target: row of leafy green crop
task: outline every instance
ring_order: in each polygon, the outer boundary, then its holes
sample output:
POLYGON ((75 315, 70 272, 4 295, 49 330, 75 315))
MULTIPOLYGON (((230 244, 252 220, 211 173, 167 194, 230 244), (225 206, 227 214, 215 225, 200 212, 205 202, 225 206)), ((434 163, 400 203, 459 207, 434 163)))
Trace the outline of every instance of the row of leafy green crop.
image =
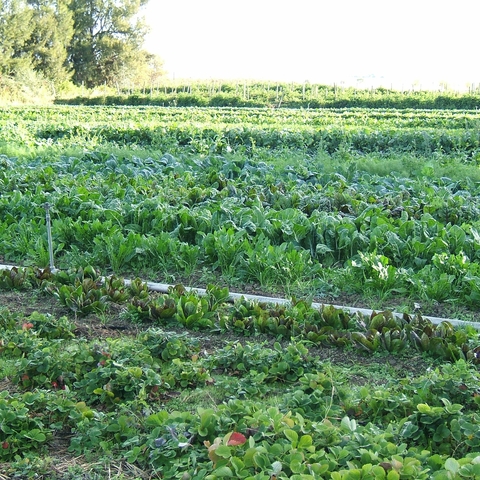
POLYGON ((35 124, 60 122, 64 124, 96 124, 129 123, 147 125, 162 125, 172 123, 197 123, 232 125, 272 125, 295 126, 308 125, 318 127, 333 125, 345 127, 352 126, 360 126, 382 129, 387 128, 414 128, 477 129, 480 113, 476 110, 455 110, 369 109, 365 108, 308 110, 252 108, 169 108, 147 107, 82 107, 78 106, 66 107, 30 107, 4 107, 0 113, 1 122, 11 121, 19 125, 26 123, 29 127, 35 124))
POLYGON ((409 153, 413 155, 429 155, 434 153, 460 156, 478 161, 480 156, 480 135, 477 131, 422 129, 380 130, 331 128, 315 129, 308 127, 290 129, 274 127, 270 128, 251 128, 242 126, 225 129, 221 126, 198 126, 193 124, 181 126, 173 125, 162 127, 133 127, 104 124, 100 126, 76 125, 52 125, 43 130, 38 130, 32 141, 40 143, 58 142, 62 145, 90 142, 105 143, 122 146, 135 146, 145 148, 153 148, 163 151, 177 151, 182 147, 193 153, 203 154, 213 153, 220 154, 237 151, 250 153, 256 149, 298 149, 314 152, 319 150, 331 154, 342 150, 360 153, 409 153))
POLYGON ((338 108, 351 108, 355 107, 370 108, 459 109, 476 109, 480 104, 480 96, 478 92, 465 93, 430 91, 396 91, 383 88, 369 89, 347 88, 306 83, 302 84, 238 83, 234 84, 220 83, 199 84, 199 82, 182 84, 166 85, 162 88, 148 89, 134 93, 128 92, 122 95, 104 95, 92 97, 80 97, 56 100, 56 104, 83 105, 149 105, 183 107, 199 106, 222 107, 260 107, 319 108, 331 107, 338 108))
POLYGON ((251 153, 259 149, 293 149, 311 152, 322 151, 330 154, 340 151, 350 151, 360 153, 409 153, 413 155, 454 155, 477 161, 479 153, 478 115, 474 112, 408 112, 381 110, 331 110, 319 112, 309 111, 253 109, 145 109, 89 108, 19 109, 11 108, 2 113, 1 141, 32 147, 39 145, 69 147, 73 145, 92 147, 106 144, 154 149, 172 153, 182 150, 202 154, 238 151, 251 153))
POLYGON ((7 261, 45 266, 49 263, 43 203, 50 202, 55 261, 62 268, 92 264, 114 273, 141 272, 156 280, 169 280, 203 274, 208 282, 219 273, 229 284, 254 282, 268 288, 278 287, 291 292, 330 294, 340 291, 358 292, 397 293, 422 299, 461 301, 475 308, 479 301, 479 186, 468 179, 453 181, 447 178, 435 179, 427 174, 414 179, 370 175, 357 170, 353 164, 341 173, 327 173, 308 165, 291 166, 281 174, 264 163, 243 159, 212 156, 199 159, 166 156, 146 159, 89 153, 82 157, 40 158, 23 161, 2 157, 0 212, 0 250, 7 261))
POLYGON ((402 341, 412 341, 410 348, 437 347, 424 350, 438 356, 467 348, 478 361, 478 334, 471 329, 455 330, 447 323, 436 326, 420 318, 396 320, 386 312, 370 317, 351 316, 329 307, 316 311, 303 302, 284 307, 260 305, 241 300, 230 306, 224 303, 228 291, 211 287, 203 299, 178 286, 163 296, 148 294, 144 283, 136 281, 129 286, 112 276, 103 285, 94 269, 89 269, 53 274, 35 269, 5 271, 1 278, 18 282, 20 277, 63 299, 67 306, 78 288, 85 292, 98 291, 111 302, 125 302, 131 319, 142 310, 153 325, 133 338, 87 340, 75 337, 76 325, 67 319, 35 313, 26 318, 5 309, 0 309, 1 366, 20 390, 17 394, 4 391, 0 396, 2 459, 12 462, 12 469, 38 473, 50 441, 59 431, 70 435, 69 451, 73 454, 124 460, 149 472, 171 478, 209 479, 226 478, 311 480, 319 478, 346 479, 450 479, 477 478, 479 461, 478 371, 464 360, 380 387, 351 387, 331 365, 320 361, 308 350, 339 338, 368 353, 362 332, 386 339, 388 334, 397 333, 396 351, 402 341), (294 338, 286 345, 232 342, 215 351, 205 351, 199 339, 164 330, 173 323, 190 329, 225 330, 234 328, 238 333, 267 332, 277 338, 294 338), (163 397, 170 393, 199 388, 220 391, 226 401, 194 411, 169 411, 161 407, 163 397), (323 329, 324 335, 307 342, 300 337, 315 327, 323 329), (268 318, 277 328, 260 329, 268 318), (276 394, 275 407, 268 404, 268 395, 276 394), (250 331, 244 321, 256 324, 250 331))
POLYGON ((237 302, 234 307, 225 311, 224 304, 229 297, 228 289, 209 285, 203 298, 195 292, 189 292, 182 286, 171 287, 168 294, 150 295, 146 284, 137 278, 126 285, 123 279, 113 276, 103 280, 94 268, 88 266, 77 270, 64 271, 54 274, 47 270, 14 267, 0 271, 0 289, 22 289, 36 285, 53 295, 76 315, 104 312, 108 307, 109 301, 127 305, 128 316, 137 321, 154 321, 167 322, 171 320, 189 329, 198 330, 205 329, 209 330, 232 331, 246 335, 259 333, 288 338, 292 337, 303 338, 315 343, 333 346, 357 345, 369 352, 385 350, 389 352, 400 352, 410 347, 447 360, 467 359, 475 364, 479 362, 480 346, 473 341, 477 336, 473 328, 463 332, 457 331, 446 321, 437 326, 419 316, 412 318, 405 314, 403 319, 398 319, 388 312, 374 314, 368 319, 358 316, 350 316, 333 307, 313 308, 305 301, 293 301, 291 306, 281 305, 269 308, 244 299, 237 302))

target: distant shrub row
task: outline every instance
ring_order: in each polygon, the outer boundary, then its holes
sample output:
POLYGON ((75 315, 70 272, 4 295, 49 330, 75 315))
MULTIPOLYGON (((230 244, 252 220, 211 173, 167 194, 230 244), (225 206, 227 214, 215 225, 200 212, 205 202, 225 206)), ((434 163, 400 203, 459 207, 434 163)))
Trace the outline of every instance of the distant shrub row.
POLYGON ((353 107, 370 108, 427 109, 455 109, 468 110, 480 108, 480 92, 473 92, 462 94, 457 92, 411 91, 401 92, 382 88, 366 90, 313 85, 291 84, 284 84, 273 87, 266 84, 255 84, 242 86, 221 85, 216 88, 198 85, 194 88, 188 85, 167 88, 147 89, 137 92, 128 92, 115 95, 79 96, 68 99, 57 99, 56 104, 85 105, 143 105, 177 107, 254 107, 295 108, 349 108, 353 107))

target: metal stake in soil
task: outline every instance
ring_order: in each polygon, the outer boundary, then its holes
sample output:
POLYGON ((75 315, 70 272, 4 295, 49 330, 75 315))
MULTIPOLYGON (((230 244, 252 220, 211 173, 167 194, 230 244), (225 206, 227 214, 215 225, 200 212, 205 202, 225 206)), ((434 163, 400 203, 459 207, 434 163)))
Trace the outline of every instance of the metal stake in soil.
POLYGON ((47 236, 48 240, 49 258, 49 267, 51 272, 54 273, 58 270, 54 267, 53 251, 53 246, 51 230, 51 219, 49 211, 50 209, 50 205, 47 201, 44 205, 44 207, 46 211, 46 218, 47 236))

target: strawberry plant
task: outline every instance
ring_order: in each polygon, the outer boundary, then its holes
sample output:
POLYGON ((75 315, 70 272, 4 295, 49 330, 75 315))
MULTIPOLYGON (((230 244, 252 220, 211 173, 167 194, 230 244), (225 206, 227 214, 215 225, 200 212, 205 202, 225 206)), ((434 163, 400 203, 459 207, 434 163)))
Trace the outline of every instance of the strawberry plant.
POLYGON ((401 426, 400 434, 400 438, 405 441, 418 440, 422 438, 422 443, 428 445, 432 452, 437 453, 445 453, 457 448, 463 443, 461 429, 459 423, 460 414, 462 406, 458 404, 453 404, 446 399, 442 399, 444 406, 432 407, 427 404, 422 403, 417 405, 417 412, 407 417, 401 426))
POLYGON ((66 339, 73 338, 76 327, 68 318, 64 316, 59 318, 55 318, 51 315, 47 314, 40 314, 37 312, 33 312, 28 321, 32 324, 32 331, 42 338, 53 339, 66 339))
POLYGON ((181 359, 191 358, 192 354, 198 354, 200 350, 200 346, 199 342, 188 338, 185 334, 177 334, 167 333, 162 330, 154 328, 151 328, 144 332, 139 337, 139 341, 148 348, 152 355, 165 361, 172 360, 176 358, 181 359))
POLYGON ((18 320, 18 316, 13 312, 11 312, 7 309, 3 307, 0 307, 0 331, 4 332, 5 331, 13 330, 17 324, 18 320))
POLYGON ((38 417, 31 416, 28 406, 22 398, 10 398, 7 391, 0 394, 0 423, 2 426, 0 433, 0 440, 1 444, 0 453, 0 458, 7 460, 13 459, 18 454, 27 450, 41 449, 45 444, 51 435, 50 431, 38 417))

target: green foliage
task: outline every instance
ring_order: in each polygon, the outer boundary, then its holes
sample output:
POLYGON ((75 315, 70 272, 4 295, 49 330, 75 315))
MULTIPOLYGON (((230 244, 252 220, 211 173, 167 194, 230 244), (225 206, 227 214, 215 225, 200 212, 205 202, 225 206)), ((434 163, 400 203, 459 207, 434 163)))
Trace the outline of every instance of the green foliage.
POLYGON ((34 26, 31 22, 34 13, 22 2, 17 0, 12 2, 10 1, 2 0, 1 4, 0 31, 2 39, 2 54, 0 58, 0 68, 3 73, 10 74, 17 69, 21 69, 29 66, 30 59, 26 59, 19 55, 24 45, 32 33, 34 26))
POLYGON ((137 297, 133 297, 131 302, 128 303, 128 311, 132 318, 140 321, 145 320, 162 321, 162 319, 170 319, 174 317, 177 311, 177 307, 175 299, 167 296, 154 296, 152 297, 147 297, 143 298, 137 297))
POLYGON ((175 334, 167 333, 160 329, 152 328, 139 335, 139 339, 142 344, 146 346, 154 357, 160 358, 165 361, 172 360, 176 358, 183 360, 189 358, 194 354, 198 354, 200 350, 200 345, 198 341, 190 339, 185 334, 175 334))
POLYGON ((104 284, 104 290, 111 301, 119 304, 124 302, 130 298, 130 294, 123 278, 117 277, 112 275, 112 276, 106 278, 104 284))
POLYGON ((0 94, 7 102, 50 103, 56 95, 56 88, 65 93, 69 90, 66 86, 72 77, 75 85, 93 87, 106 84, 119 87, 150 83, 163 74, 161 61, 158 57, 143 50, 142 46, 146 32, 144 22, 135 18, 141 5, 147 1, 117 3, 102 0, 88 3, 68 0, 46 1, 32 0, 27 2, 14 0, 0 2, 0 34, 3 48, 0 57, 0 71, 3 75, 0 84, 0 94))
POLYGON ((55 293, 60 302, 76 313, 84 315, 95 311, 99 312, 105 309, 105 304, 107 297, 103 293, 98 284, 90 278, 85 278, 83 281, 77 280, 74 286, 61 285, 55 293))
POLYGON ((70 9, 74 22, 74 32, 72 40, 68 45, 69 58, 74 70, 74 82, 79 85, 84 84, 88 87, 94 87, 106 83, 112 85, 117 81, 127 83, 124 79, 129 77, 129 71, 131 67, 135 67, 135 56, 145 58, 143 63, 147 63, 146 54, 140 48, 144 40, 146 29, 141 19, 134 19, 141 5, 145 4, 147 0, 132 2, 125 1, 119 2, 111 2, 103 0, 97 0, 87 4, 83 1, 73 0, 70 5, 70 9))
POLYGON ((74 331, 76 328, 75 324, 73 323, 65 316, 58 318, 58 319, 49 314, 40 314, 37 312, 33 312, 28 319, 32 326, 32 331, 36 333, 39 337, 49 339, 68 339, 74 337, 74 331))
POLYGON ((8 290, 25 288, 29 286, 28 279, 28 270, 21 268, 13 267, 9 269, 4 269, 0 270, 0 289, 8 290))
MULTIPOLYGON (((305 478, 328 474, 333 478, 428 478, 461 470, 466 478, 475 476, 476 455, 480 442, 478 431, 478 370, 464 360, 427 371, 424 376, 404 379, 373 388, 350 386, 335 367, 316 358, 309 350, 310 342, 295 340, 283 343, 235 342, 214 351, 205 351, 200 340, 181 334, 151 328, 131 338, 86 341, 72 338, 72 325, 65 318, 56 320, 47 315, 32 314, 29 323, 4 311, 2 357, 15 363, 16 381, 23 393, 10 394, 6 390, 0 397, 0 416, 3 405, 1 457, 20 466, 19 452, 41 455, 57 429, 68 428, 71 432, 70 452, 77 454, 122 458, 152 472, 159 469, 177 477, 196 472, 206 478, 229 475, 241 478, 268 478, 272 475, 305 478), (159 407, 159 402, 181 389, 195 395, 195 388, 210 388, 214 386, 224 392, 225 400, 222 404, 194 411, 171 411, 159 407), (267 396, 275 392, 276 406, 271 406, 267 396), (28 440, 29 451, 21 450, 28 440)), ((363 328, 367 338, 374 332, 424 331, 432 338, 450 339, 454 332, 445 325, 435 327, 419 318, 398 320, 386 312, 366 317, 349 319, 330 308, 312 315, 303 301, 290 306, 268 310, 265 305, 255 305, 256 316, 302 314, 303 329, 312 321, 349 333, 351 329, 363 328)), ((210 312, 221 310, 224 316, 238 316, 237 311, 253 307, 242 298, 230 311, 221 306, 228 296, 227 290, 210 286, 200 304, 210 312)), ((188 303, 199 299, 178 286, 165 296, 176 297, 186 312, 188 303)), ((98 275, 94 268, 70 273, 70 282, 77 282, 79 277, 93 279, 98 275)), ((144 284, 137 280, 130 285, 131 292, 145 298, 144 284)), ((473 331, 456 332, 465 343, 476 336, 473 331)), ((66 282, 69 275, 58 276, 66 282)))
POLYGON ((170 478, 387 478, 474 478, 478 475, 479 337, 472 327, 457 328, 447 321, 436 325, 420 314, 398 317, 383 307, 371 315, 351 314, 328 304, 336 292, 361 294, 393 301, 398 294, 422 303, 447 300, 455 306, 478 305, 479 193, 474 173, 478 159, 477 116, 475 112, 330 110, 318 111, 203 109, 59 109, 1 109, 1 142, 25 147, 30 154, 0 156, 0 250, 6 261, 43 263, 2 272, 3 289, 28 287, 33 295, 52 294, 68 307, 72 319, 36 313, 25 314, 0 308, 0 377, 5 388, 0 397, 0 447, 10 476, 46 471, 50 439, 61 433, 70 438, 70 452, 101 464, 104 459, 145 469, 146 475, 170 478), (246 281, 278 292, 300 292, 286 304, 268 305, 241 298, 230 304, 228 284, 239 287, 246 281), (121 304, 120 320, 137 322, 127 337, 114 330, 100 338, 80 326, 84 313, 113 319, 118 313, 112 302, 121 304), (45 268, 46 240, 44 202, 50 202, 56 263, 61 269, 54 274, 45 268), (165 293, 152 293, 138 276, 177 284, 165 293), (178 282, 188 277, 191 284, 212 282, 200 296, 178 282), (308 298, 323 296, 326 305, 315 308, 308 298), (380 367, 365 369, 369 357, 380 367), (413 365, 430 365, 421 375, 413 365), (135 278, 126 284, 119 274, 135 278), (447 167, 455 176, 441 176, 447 167))
POLYGON ((28 2, 33 11, 32 21, 33 31, 24 48, 26 55, 31 58, 33 69, 37 72, 41 72, 47 79, 55 84, 60 85, 69 79, 70 75, 67 59, 67 48, 73 36, 74 21, 69 1, 44 2, 37 0, 28 2))
POLYGON ((0 82, 0 94, 3 99, 11 103, 18 102, 30 103, 51 102, 55 95, 52 86, 61 84, 69 79, 69 71, 66 48, 72 38, 73 30, 73 22, 68 0, 42 2, 36 1, 25 2, 21 1, 1 1, 0 6, 0 34, 2 38, 2 52, 0 56, 0 71, 3 75, 0 82))
POLYGON ((41 452, 52 433, 48 429, 39 417, 31 416, 29 406, 36 401, 35 395, 28 393, 24 394, 23 397, 18 396, 11 398, 5 390, 0 395, 0 422, 2 425, 0 436, 1 447, 0 452, 0 457, 3 461, 12 459, 19 453, 28 450, 38 450, 41 452))

